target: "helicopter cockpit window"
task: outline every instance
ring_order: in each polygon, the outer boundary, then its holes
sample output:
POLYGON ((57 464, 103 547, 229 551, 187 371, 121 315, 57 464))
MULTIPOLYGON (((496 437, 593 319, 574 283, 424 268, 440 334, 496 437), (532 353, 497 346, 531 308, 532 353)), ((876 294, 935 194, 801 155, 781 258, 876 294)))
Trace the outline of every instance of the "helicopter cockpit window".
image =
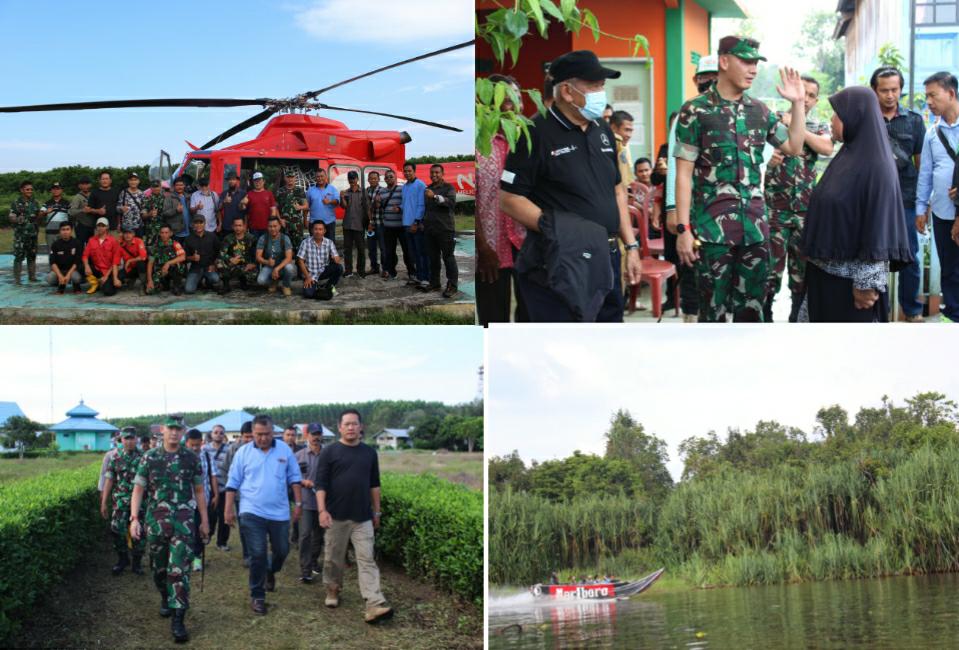
POLYGON ((368 186, 368 181, 369 173, 374 171, 379 173, 379 187, 386 187, 385 176, 385 172, 391 168, 384 166, 372 165, 364 167, 363 178, 363 185, 364 187, 368 186))
POLYGON ((348 172, 353 171, 360 175, 360 181, 361 187, 364 186, 366 179, 363 177, 361 167, 354 165, 331 165, 328 171, 329 181, 339 192, 343 192, 349 189, 348 172))

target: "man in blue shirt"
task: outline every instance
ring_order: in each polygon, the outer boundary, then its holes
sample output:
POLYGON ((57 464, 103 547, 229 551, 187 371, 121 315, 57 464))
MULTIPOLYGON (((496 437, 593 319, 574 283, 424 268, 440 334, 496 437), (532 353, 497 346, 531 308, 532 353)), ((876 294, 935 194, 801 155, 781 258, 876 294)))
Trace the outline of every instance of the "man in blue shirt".
POLYGON ((959 147, 959 101, 957 97, 957 78, 949 72, 938 72, 924 81, 927 103, 931 112, 940 118, 937 124, 928 130, 924 140, 919 173, 916 206, 916 227, 922 233, 926 232, 927 213, 931 207, 933 233, 941 268, 941 284, 942 298, 941 317, 944 322, 959 322, 959 228, 954 201, 955 191, 953 187, 954 158, 959 147), (940 132, 949 144, 951 151, 947 150, 940 138, 940 132))
POLYGON ((335 209, 339 203, 339 192, 333 185, 329 184, 327 170, 319 169, 316 174, 316 185, 310 188, 306 193, 310 211, 309 220, 311 224, 316 221, 323 221, 326 226, 326 237, 335 243, 335 232, 336 220, 335 209))
POLYGON ((295 503, 294 520, 299 520, 302 506, 301 489, 301 475, 294 454, 285 443, 274 438, 272 419, 266 415, 256 415, 252 424, 254 443, 238 448, 230 468, 226 491, 225 520, 229 526, 235 521, 233 508, 236 492, 240 493, 240 528, 251 558, 249 582, 252 611, 257 614, 266 614, 265 591, 275 590, 275 573, 279 572, 288 553, 290 517, 287 486, 292 486, 295 503), (272 555, 267 556, 267 536, 272 550, 272 555))
POLYGON ((423 287, 429 287, 430 274, 429 269, 429 259, 426 247, 423 223, 425 212, 425 194, 426 186, 424 182, 415 177, 415 163, 408 162, 404 164, 403 171, 406 182, 402 189, 402 203, 403 225, 407 230, 407 238, 416 269, 416 280, 411 279, 407 284, 423 287))

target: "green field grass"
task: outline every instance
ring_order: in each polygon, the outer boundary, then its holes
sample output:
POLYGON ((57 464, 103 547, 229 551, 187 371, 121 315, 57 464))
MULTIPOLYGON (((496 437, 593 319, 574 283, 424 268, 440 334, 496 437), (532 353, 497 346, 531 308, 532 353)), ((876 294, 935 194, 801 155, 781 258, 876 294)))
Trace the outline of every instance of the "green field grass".
POLYGON ((78 468, 95 462, 98 463, 102 461, 102 454, 98 453, 91 454, 61 455, 56 457, 26 458, 21 461, 17 457, 4 458, 0 459, 0 485, 9 482, 37 475, 63 470, 78 468))
POLYGON ((381 451, 379 455, 380 467, 382 471, 417 474, 429 473, 441 478, 465 485, 475 489, 482 489, 483 473, 483 452, 465 453, 435 453, 427 450, 404 450, 402 451, 381 451))

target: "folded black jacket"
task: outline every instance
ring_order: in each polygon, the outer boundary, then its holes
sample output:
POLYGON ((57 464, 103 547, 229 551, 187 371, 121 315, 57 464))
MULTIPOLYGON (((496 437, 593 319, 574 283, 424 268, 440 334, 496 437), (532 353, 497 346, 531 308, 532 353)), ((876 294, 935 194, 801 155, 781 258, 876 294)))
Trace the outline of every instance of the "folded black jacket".
POLYGON ((525 275, 527 280, 552 290, 571 311, 579 322, 594 322, 607 295, 612 290, 614 282, 610 257, 610 246, 606 230, 595 222, 587 220, 574 213, 565 211, 544 211, 539 221, 539 232, 529 231, 517 259, 516 272, 525 275))

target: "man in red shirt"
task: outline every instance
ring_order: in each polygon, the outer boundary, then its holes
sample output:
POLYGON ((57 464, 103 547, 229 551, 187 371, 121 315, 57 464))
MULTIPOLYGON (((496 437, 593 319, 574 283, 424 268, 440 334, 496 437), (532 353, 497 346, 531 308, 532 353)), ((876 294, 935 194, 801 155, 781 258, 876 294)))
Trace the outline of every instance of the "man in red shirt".
POLYGON ((138 277, 141 282, 141 290, 145 293, 146 281, 147 250, 142 239, 136 236, 134 230, 124 227, 122 234, 122 238, 119 244, 118 274, 121 281, 127 286, 132 287, 138 277))
POLYGON ((262 172, 255 172, 252 177, 254 186, 240 202, 240 209, 247 213, 248 228, 257 240, 266 233, 269 216, 279 216, 276 199, 272 192, 265 189, 265 181, 262 172))
POLYGON ((96 292, 98 288, 102 289, 105 295, 112 296, 121 285, 117 272, 117 265, 119 261, 119 244, 109 233, 109 221, 104 217, 99 217, 96 223, 95 234, 87 243, 83 253, 82 259, 89 287, 87 293, 92 294, 96 292))

